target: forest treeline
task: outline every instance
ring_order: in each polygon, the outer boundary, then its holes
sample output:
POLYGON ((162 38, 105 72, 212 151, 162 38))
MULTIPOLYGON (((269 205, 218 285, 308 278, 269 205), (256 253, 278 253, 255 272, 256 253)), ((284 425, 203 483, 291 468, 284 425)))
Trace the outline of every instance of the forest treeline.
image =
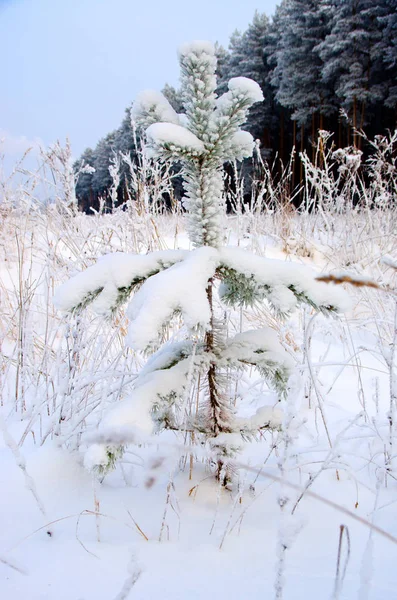
MULTIPOLYGON (((240 76, 252 78, 260 84, 265 100, 254 107, 250 113, 246 127, 260 143, 262 156, 269 161, 277 160, 277 165, 287 161, 294 147, 297 151, 293 180, 297 186, 302 171, 299 161, 299 151, 313 152, 319 129, 332 131, 335 147, 353 146, 366 152, 367 148, 357 130, 364 130, 369 138, 396 128, 397 114, 397 0, 282 0, 271 19, 257 11, 246 31, 233 33, 228 50, 217 46, 219 93, 223 93, 230 78, 240 76)), ((139 140, 131 125, 131 110, 129 106, 119 128, 101 139, 95 149, 87 148, 74 166, 77 172, 83 163, 92 167, 96 171, 80 173, 75 190, 80 206, 85 211, 99 207, 99 198, 109 199, 112 180, 109 168, 116 155, 125 154, 136 160, 139 140)), ((183 112, 182 98, 178 90, 166 84, 162 91, 177 112, 183 112)), ((118 203, 128 198, 128 165, 121 161, 118 203)), ((177 185, 176 196, 182 191, 177 185)))

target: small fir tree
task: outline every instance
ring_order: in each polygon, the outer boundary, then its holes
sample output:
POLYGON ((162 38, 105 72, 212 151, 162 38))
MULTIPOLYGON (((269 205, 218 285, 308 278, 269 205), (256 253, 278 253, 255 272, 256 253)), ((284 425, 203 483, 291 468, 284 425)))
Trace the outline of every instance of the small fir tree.
POLYGON ((180 48, 181 84, 185 114, 178 115, 163 95, 156 92, 143 92, 133 106, 132 114, 137 124, 145 129, 149 151, 161 161, 177 161, 181 164, 185 187, 188 228, 193 250, 168 250, 139 255, 117 253, 106 257, 62 286, 57 292, 56 303, 60 309, 75 312, 91 303, 96 311, 105 314, 113 311, 134 294, 126 313, 130 320, 127 343, 136 350, 155 350, 138 377, 130 398, 111 408, 101 423, 103 443, 94 445, 88 453, 87 463, 104 473, 120 453, 120 446, 137 439, 141 431, 168 429, 193 432, 208 440, 217 457, 217 475, 225 484, 229 477, 225 460, 238 450, 242 438, 248 438, 264 428, 280 426, 280 420, 272 410, 261 409, 249 419, 238 418, 227 394, 226 373, 253 364, 280 394, 284 394, 291 366, 291 359, 280 343, 275 332, 267 328, 244 332, 227 339, 224 322, 217 310, 220 304, 239 307, 266 301, 281 318, 303 301, 317 310, 327 312, 339 309, 344 293, 318 282, 310 270, 300 265, 266 259, 241 249, 223 246, 222 221, 224 217, 223 182, 223 164, 227 161, 240 160, 252 154, 254 143, 252 136, 239 128, 247 120, 247 112, 254 103, 262 101, 262 93, 257 82, 241 77, 231 79, 224 95, 216 96, 216 55, 212 43, 194 42, 180 48), (163 327, 169 324, 175 314, 182 316, 184 324, 175 340, 156 349, 163 327), (197 413, 186 416, 184 401, 197 377, 203 384, 197 413))

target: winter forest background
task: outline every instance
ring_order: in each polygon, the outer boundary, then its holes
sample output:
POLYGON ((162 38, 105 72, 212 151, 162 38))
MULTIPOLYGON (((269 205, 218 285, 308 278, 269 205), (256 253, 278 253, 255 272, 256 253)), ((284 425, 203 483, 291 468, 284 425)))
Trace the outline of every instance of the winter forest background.
MULTIPOLYGON (((396 78, 397 74, 396 7, 394 0, 349 0, 345 1, 315 0, 287 0, 280 2, 272 19, 257 11, 246 31, 233 33, 228 50, 218 45, 218 93, 224 92, 226 83, 231 77, 246 76, 258 82, 264 95, 264 101, 250 112, 246 127, 260 143, 262 157, 275 164, 278 171, 289 160, 293 147, 298 153, 306 150, 312 158, 319 130, 333 131, 333 143, 339 148, 351 145, 364 152, 367 158, 371 149, 355 131, 363 129, 368 137, 394 130, 396 123, 397 95, 396 78)), ((135 138, 131 126, 130 108, 126 108, 125 118, 118 129, 104 136, 94 149, 88 148, 74 166, 77 170, 82 162, 96 169, 94 173, 80 176, 76 190, 80 205, 87 212, 92 205, 97 210, 99 197, 108 199, 112 181, 108 168, 115 154, 126 153, 135 160, 139 139, 135 138)), ((165 84, 163 92, 177 112, 183 110, 179 90, 165 84)), ((123 165, 118 191, 118 203, 128 198, 128 167, 123 165)), ((302 184, 302 164, 297 153, 292 166, 293 170, 291 181, 292 188, 302 184)), ((181 187, 176 183, 173 190, 177 198, 181 197, 181 187)))
MULTIPOLYGON (((131 100, 121 126, 75 159, 73 141, 26 145, 16 160, 5 139, 0 141, 0 595, 7 600, 161 600, 273 598, 277 600, 381 600, 397 598, 397 302, 397 0, 282 0, 271 18, 257 11, 246 31, 233 34, 228 50, 210 42, 189 40, 175 49, 174 65, 179 65, 179 86, 171 87, 164 72, 163 91, 142 89, 131 100)), ((57 44, 47 53, 66 90, 80 91, 58 62, 57 44)), ((117 95, 117 79, 96 86, 91 103, 108 87, 117 95)), ((30 83, 23 113, 34 107, 35 86, 30 83)), ((147 35, 156 37, 155 5, 147 35)), ((51 33, 62 40, 60 23, 51 33)), ((123 32, 122 16, 112 14, 123 32)), ((31 82, 40 76, 35 62, 31 82)), ((88 64, 78 56, 79 72, 88 64)), ((79 23, 81 1, 73 14, 79 23)), ((108 51, 101 38, 99 51, 108 51)))

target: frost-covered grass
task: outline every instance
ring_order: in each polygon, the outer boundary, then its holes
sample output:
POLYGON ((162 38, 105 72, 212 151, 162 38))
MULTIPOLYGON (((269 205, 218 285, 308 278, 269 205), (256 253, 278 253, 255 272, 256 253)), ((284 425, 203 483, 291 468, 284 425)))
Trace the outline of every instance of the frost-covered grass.
MULTIPOLYGON (((368 205, 336 210, 329 200, 335 190, 331 181, 324 182, 315 195, 321 210, 296 214, 285 206, 273 211, 237 210, 224 221, 227 244, 287 263, 299 275, 302 263, 321 273, 350 273, 353 284, 346 288, 352 304, 345 316, 329 318, 299 307, 290 319, 282 322, 262 301, 254 309, 226 310, 224 317, 229 339, 245 351, 243 331, 270 328, 275 335, 266 338, 294 371, 286 398, 280 402, 256 368, 231 376, 225 364, 225 384, 231 404, 236 405, 241 426, 271 419, 275 427, 243 442, 243 451, 231 466, 237 476, 231 489, 224 489, 210 476, 216 467, 211 448, 198 445, 193 432, 168 432, 140 438, 132 427, 120 433, 131 442, 122 454, 109 445, 116 467, 111 473, 89 470, 101 457, 84 455, 88 445, 95 451, 97 425, 106 421, 109 409, 143 389, 150 362, 140 371, 147 357, 124 346, 128 323, 122 308, 109 321, 89 310, 64 318, 51 301, 56 289, 72 276, 93 265, 100 256, 118 251, 142 254, 142 268, 156 269, 145 255, 149 252, 190 249, 181 214, 159 215, 130 210, 88 217, 65 209, 58 203, 43 210, 24 192, 2 204, 0 241, 1 431, 0 596, 7 599, 92 600, 131 598, 284 598, 289 599, 350 598, 381 600, 394 597, 397 581, 394 566, 397 552, 396 457, 395 307, 396 211, 378 201, 378 209, 368 205), (379 285, 379 289, 362 286, 363 276, 379 285)), ((199 383, 186 397, 183 408, 187 414, 195 414, 199 383)), ((178 314, 163 333, 164 341, 171 339, 181 322, 178 314)), ((115 270, 114 280, 123 282, 122 272, 115 270)), ((373 199, 374 188, 360 191, 373 199)), ((166 353, 157 360, 170 360, 166 353)))

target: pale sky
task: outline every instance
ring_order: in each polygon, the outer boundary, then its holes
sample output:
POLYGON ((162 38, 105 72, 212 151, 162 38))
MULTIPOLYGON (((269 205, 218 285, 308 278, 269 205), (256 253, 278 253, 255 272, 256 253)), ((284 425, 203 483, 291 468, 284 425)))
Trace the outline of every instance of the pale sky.
POLYGON ((74 155, 78 156, 87 146, 94 147, 99 139, 118 127, 128 106, 141 89, 161 89, 166 82, 177 86, 178 76, 177 48, 181 43, 195 39, 217 41, 227 47, 230 36, 235 29, 243 31, 252 20, 255 10, 272 15, 278 0, 137 0, 0 0, 0 47, 1 65, 0 88, 0 137, 6 137, 5 151, 15 155, 34 140, 41 140, 46 146, 69 135, 74 155))

